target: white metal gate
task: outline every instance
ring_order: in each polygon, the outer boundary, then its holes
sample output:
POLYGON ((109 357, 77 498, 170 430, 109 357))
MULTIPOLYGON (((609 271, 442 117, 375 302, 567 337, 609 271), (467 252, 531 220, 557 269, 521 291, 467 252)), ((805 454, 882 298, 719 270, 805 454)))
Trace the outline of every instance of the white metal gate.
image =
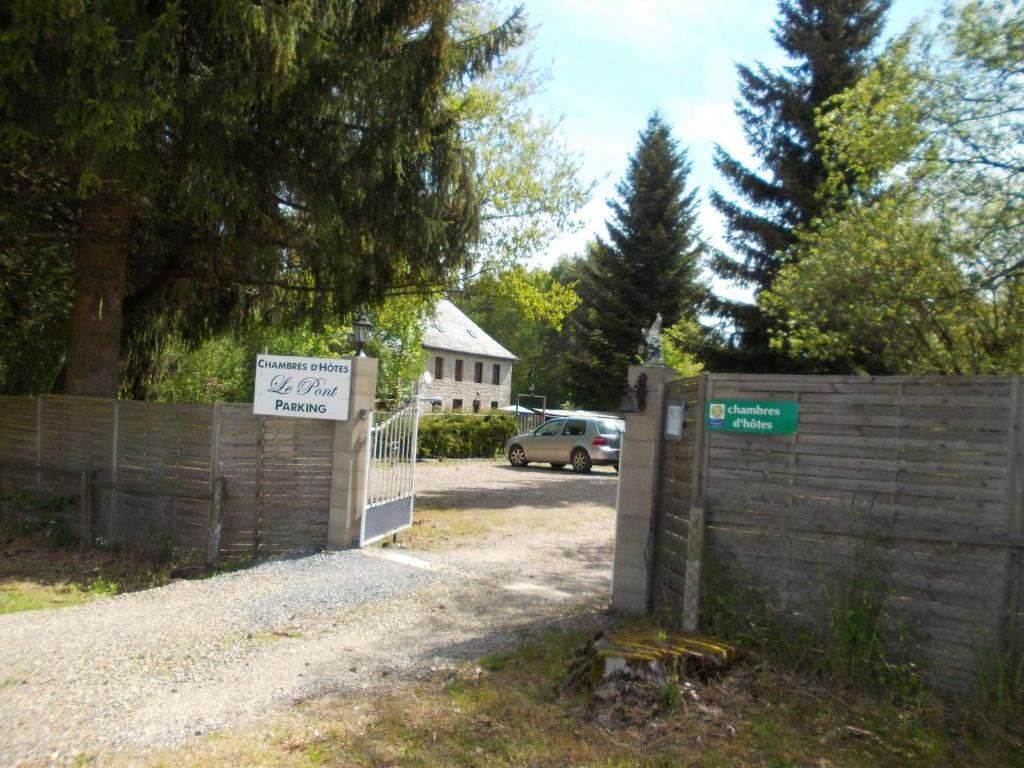
POLYGON ((411 525, 414 505, 415 481, 415 469, 418 429, 418 399, 391 413, 371 414, 370 449, 367 453, 368 464, 366 494, 360 534, 360 547, 370 544, 411 525))

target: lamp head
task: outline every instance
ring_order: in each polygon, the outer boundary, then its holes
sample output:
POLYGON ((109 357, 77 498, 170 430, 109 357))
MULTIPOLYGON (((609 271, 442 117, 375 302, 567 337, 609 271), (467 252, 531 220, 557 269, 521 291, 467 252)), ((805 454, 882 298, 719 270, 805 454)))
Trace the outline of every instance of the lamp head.
POLYGON ((368 339, 373 326, 364 313, 361 313, 359 317, 353 322, 353 334, 357 352, 357 356, 362 357, 366 356, 363 350, 365 344, 368 339))

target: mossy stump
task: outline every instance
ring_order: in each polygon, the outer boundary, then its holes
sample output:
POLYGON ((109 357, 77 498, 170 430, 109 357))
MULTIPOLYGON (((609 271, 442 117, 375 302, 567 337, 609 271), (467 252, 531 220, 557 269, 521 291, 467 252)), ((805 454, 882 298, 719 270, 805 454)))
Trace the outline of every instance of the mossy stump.
POLYGON ((654 628, 620 630, 606 636, 601 632, 579 651, 570 667, 564 687, 566 691, 575 690, 587 682, 598 696, 609 684, 620 689, 634 685, 661 687, 680 680, 697 680, 704 682, 724 674, 738 657, 738 649, 713 638, 685 633, 670 633, 654 628))

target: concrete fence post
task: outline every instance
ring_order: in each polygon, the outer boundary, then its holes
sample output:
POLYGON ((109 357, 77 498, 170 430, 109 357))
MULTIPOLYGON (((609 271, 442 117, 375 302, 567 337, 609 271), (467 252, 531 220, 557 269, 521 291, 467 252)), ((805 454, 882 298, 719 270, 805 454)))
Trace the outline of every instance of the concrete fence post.
POLYGON ((35 465, 36 469, 34 479, 35 493, 40 494, 43 492, 41 467, 42 459, 42 419, 43 397, 38 395, 35 399, 36 422, 34 447, 35 451, 35 465))
POLYGON ((211 487, 211 498, 209 512, 206 563, 207 567, 212 568, 219 566, 222 560, 220 549, 223 525, 223 503, 225 480, 224 476, 217 476, 213 481, 211 487))
POLYGON ((221 560, 220 547, 223 523, 223 510, 224 478, 220 473, 220 461, 222 430, 222 405, 218 403, 213 406, 211 422, 211 439, 209 475, 211 490, 211 496, 208 517, 208 529, 206 563, 208 567, 214 567, 220 564, 221 560))
POLYGON ((693 506, 690 510, 688 530, 684 594, 682 617, 682 631, 693 633, 699 629, 702 569, 704 554, 705 520, 705 509, 701 506, 693 506))
POLYGON ((92 536, 92 506, 94 475, 93 471, 81 471, 80 475, 79 490, 79 537, 78 548, 80 552, 84 552, 91 544, 92 536))
POLYGON ((352 362, 352 385, 349 420, 335 422, 327 538, 327 548, 333 550, 350 548, 358 545, 368 478, 367 453, 369 449, 370 415, 374 408, 378 366, 377 358, 356 358, 352 362))
POLYGON ((663 417, 666 385, 676 378, 675 372, 668 367, 631 365, 627 376, 632 387, 643 373, 647 378, 647 395, 644 410, 626 415, 626 430, 621 449, 616 510, 616 528, 612 583, 612 608, 625 613, 640 614, 647 611, 650 586, 651 531, 657 496, 658 465, 662 441, 663 417))
MULTIPOLYGON (((1024 534, 1024 376, 1014 374, 1010 377, 1011 407, 1007 463, 1008 469, 1007 530, 1012 535, 1024 534)), ((1006 617, 1003 630, 1002 648, 1004 652, 1024 651, 1024 611, 1022 589, 1024 585, 1024 553, 1020 548, 1006 547, 1007 569, 1005 592, 1006 617)))

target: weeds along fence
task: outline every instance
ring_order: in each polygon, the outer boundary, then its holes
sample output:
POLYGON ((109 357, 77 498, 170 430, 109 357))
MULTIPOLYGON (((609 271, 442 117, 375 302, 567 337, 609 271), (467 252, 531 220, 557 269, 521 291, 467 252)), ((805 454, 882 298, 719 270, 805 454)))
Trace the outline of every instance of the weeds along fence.
POLYGON ((652 605, 695 617, 703 565, 704 586, 725 584, 733 591, 755 591, 776 613, 824 629, 844 619, 835 611, 848 611, 851 573, 863 580, 865 562, 871 569, 866 582, 882 610, 877 626, 862 628, 900 642, 927 681, 957 690, 977 683, 980 668, 1024 653, 1024 384, 1022 377, 801 377, 719 374, 677 381, 666 386, 665 405, 684 404, 684 426, 678 440, 667 436, 659 441, 650 584, 652 605), (772 435, 709 431, 705 419, 707 404, 730 400, 798 402, 799 424, 796 434, 772 435))
MULTIPOLYGON (((308 551, 326 546, 335 422, 253 416, 251 404, 176 404, 73 397, 44 396, 36 398, 0 397, 0 498, 8 500, 65 497, 69 502, 60 513, 78 534, 81 546, 102 543, 151 554, 172 554, 199 564, 308 551)), ((0 506, 10 516, 19 505, 8 503, 0 506)))

